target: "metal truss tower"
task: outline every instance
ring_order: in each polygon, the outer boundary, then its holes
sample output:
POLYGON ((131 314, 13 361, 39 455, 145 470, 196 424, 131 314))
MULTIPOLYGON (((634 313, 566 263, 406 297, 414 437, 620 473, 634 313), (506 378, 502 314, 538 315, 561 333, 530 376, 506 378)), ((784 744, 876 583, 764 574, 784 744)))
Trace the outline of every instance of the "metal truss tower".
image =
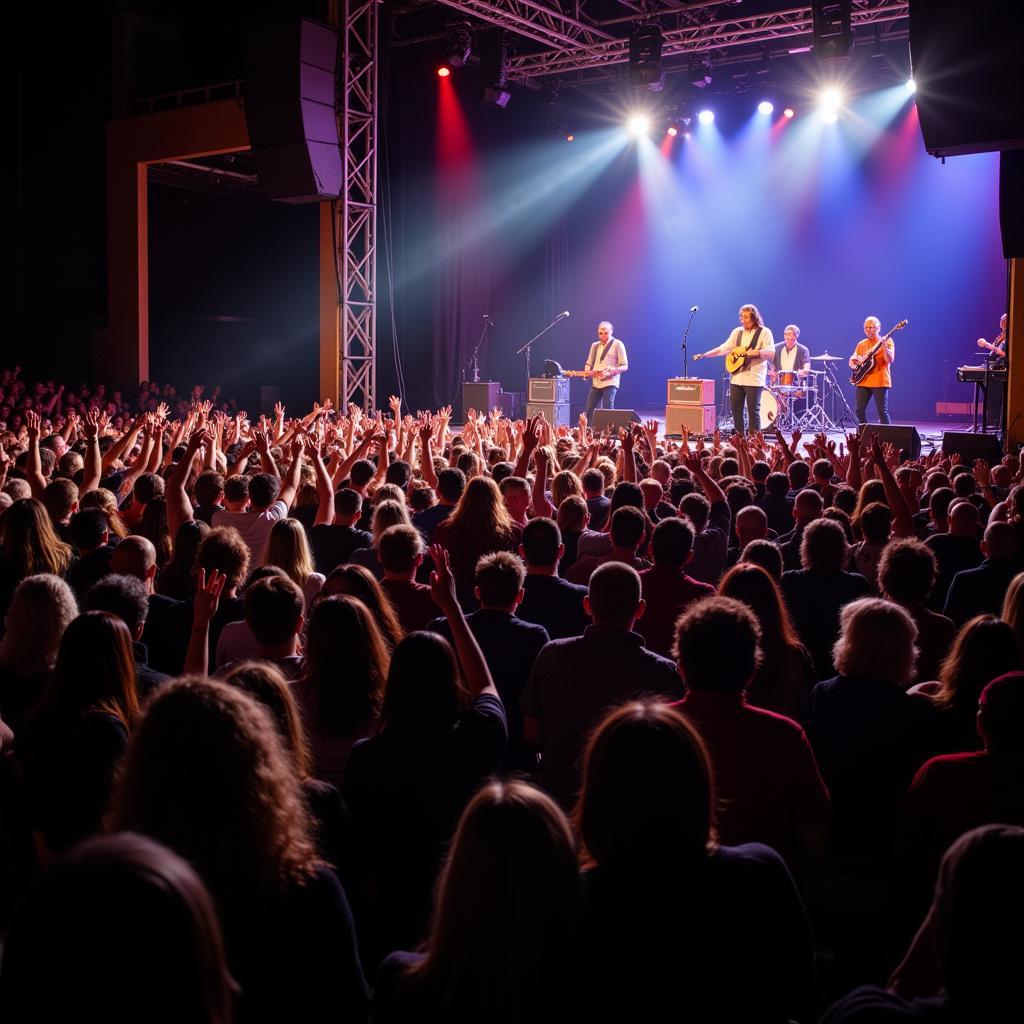
POLYGON ((343 162, 343 194, 332 206, 339 289, 338 333, 340 380, 338 408, 345 410, 350 402, 368 411, 376 408, 376 290, 378 97, 378 0, 331 0, 330 15, 339 32, 340 54, 340 94, 338 98, 339 135, 343 162))

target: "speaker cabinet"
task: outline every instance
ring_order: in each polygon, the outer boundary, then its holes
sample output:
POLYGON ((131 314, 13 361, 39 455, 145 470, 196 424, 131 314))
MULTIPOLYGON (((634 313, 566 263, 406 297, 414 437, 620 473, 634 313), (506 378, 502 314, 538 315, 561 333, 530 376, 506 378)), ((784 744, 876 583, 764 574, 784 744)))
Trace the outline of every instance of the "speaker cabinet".
POLYGON ((712 434, 717 427, 717 411, 715 405, 667 405, 665 412, 665 434, 670 435, 682 435, 684 426, 689 433, 704 435, 712 434))
POLYGON ((632 424, 640 422, 640 416, 632 409, 596 409, 592 416, 591 425, 595 432, 602 430, 609 426, 614 430, 620 428, 629 428, 632 424))
POLYGON ((959 455, 963 463, 969 466, 977 459, 983 459, 993 466, 1002 459, 1003 451, 997 435, 954 431, 945 431, 943 434, 942 449, 944 455, 959 455))
POLYGON ((684 378, 672 378, 667 381, 667 394, 666 401, 668 405, 682 404, 691 405, 715 405, 715 381, 706 379, 684 378))
POLYGON ((245 112, 248 132, 262 187, 270 198, 291 203, 315 202, 339 197, 342 189, 342 164, 335 103, 339 37, 332 27, 304 18, 252 30, 247 37, 246 54, 245 112))
POLYGON ((529 419, 542 413, 549 424, 557 426, 567 426, 571 425, 570 407, 568 402, 526 402, 526 418, 529 419))
POLYGON ((489 413, 491 409, 500 406, 501 387, 499 382, 464 382, 462 387, 463 415, 464 419, 466 409, 472 408, 478 412, 489 413))
POLYGON ((875 432, 883 444, 887 442, 896 446, 901 451, 901 461, 912 460, 919 458, 921 451, 921 439, 916 427, 912 425, 907 425, 869 423, 859 426, 858 435, 866 441, 870 440, 870 435, 875 432))

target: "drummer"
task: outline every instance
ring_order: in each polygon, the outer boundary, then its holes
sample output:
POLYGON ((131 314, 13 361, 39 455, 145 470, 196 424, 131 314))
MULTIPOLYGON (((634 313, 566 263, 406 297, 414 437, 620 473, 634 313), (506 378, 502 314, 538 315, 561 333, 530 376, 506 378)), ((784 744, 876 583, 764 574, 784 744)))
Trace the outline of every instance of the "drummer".
POLYGON ((796 384, 796 377, 804 378, 810 370, 809 349, 798 341, 800 330, 796 324, 790 324, 784 330, 784 346, 776 346, 774 358, 769 371, 773 384, 790 385, 796 384))

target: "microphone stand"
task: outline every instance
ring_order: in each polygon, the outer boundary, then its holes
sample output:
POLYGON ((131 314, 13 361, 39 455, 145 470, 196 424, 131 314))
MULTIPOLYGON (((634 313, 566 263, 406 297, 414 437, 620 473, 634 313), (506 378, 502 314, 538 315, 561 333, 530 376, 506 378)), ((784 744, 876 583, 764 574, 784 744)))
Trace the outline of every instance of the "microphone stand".
POLYGON ((527 387, 530 377, 530 350, 532 345, 542 336, 560 321, 567 318, 560 314, 537 334, 523 345, 515 354, 519 355, 525 353, 526 359, 527 387))
POLYGON ((687 339, 688 333, 692 324, 693 317, 698 310, 691 310, 689 319, 685 328, 682 340, 681 347, 683 355, 683 375, 684 379, 688 377, 688 368, 687 339))
POLYGON ((485 319, 483 328, 469 363, 471 367, 473 375, 473 383, 479 383, 478 352, 486 336, 488 329, 491 325, 489 320, 485 319))

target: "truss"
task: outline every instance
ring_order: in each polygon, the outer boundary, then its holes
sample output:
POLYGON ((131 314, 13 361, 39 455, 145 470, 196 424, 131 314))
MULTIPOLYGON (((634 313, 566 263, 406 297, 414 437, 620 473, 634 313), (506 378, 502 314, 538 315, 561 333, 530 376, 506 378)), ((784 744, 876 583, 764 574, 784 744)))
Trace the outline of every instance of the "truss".
POLYGON ((343 161, 343 194, 333 205, 339 288, 339 348, 340 380, 338 408, 345 410, 350 402, 368 411, 376 407, 376 250, 378 91, 378 0, 339 0, 332 4, 332 20, 339 28, 341 93, 338 99, 339 132, 343 161))
MULTIPOLYGON (((628 61, 629 39, 612 36, 598 26, 589 26, 560 11, 529 0, 440 0, 445 6, 545 45, 548 49, 515 57, 509 63, 509 77, 517 80, 605 68, 628 61)), ((715 19, 702 24, 693 23, 664 32, 663 58, 745 46, 763 46, 782 40, 807 39, 812 35, 813 21, 810 5, 756 16, 715 19)), ((852 23, 854 30, 904 20, 908 17, 909 0, 852 0, 852 23)))

